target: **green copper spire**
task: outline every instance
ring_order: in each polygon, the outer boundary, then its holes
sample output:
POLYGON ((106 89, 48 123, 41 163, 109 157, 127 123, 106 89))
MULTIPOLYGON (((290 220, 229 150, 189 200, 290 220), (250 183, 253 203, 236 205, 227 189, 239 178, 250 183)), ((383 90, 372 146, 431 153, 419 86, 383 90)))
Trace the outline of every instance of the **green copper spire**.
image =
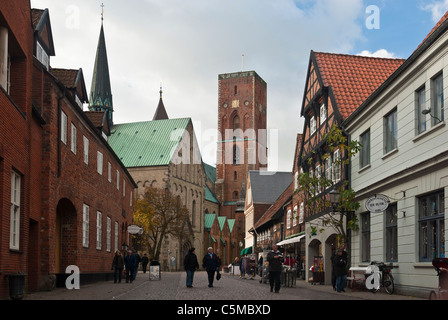
POLYGON ((103 24, 103 12, 102 14, 102 20, 99 40, 97 50, 93 75, 92 84, 91 86, 89 110, 92 111, 106 111, 109 124, 112 125, 113 121, 113 105, 109 71, 106 47, 103 24))

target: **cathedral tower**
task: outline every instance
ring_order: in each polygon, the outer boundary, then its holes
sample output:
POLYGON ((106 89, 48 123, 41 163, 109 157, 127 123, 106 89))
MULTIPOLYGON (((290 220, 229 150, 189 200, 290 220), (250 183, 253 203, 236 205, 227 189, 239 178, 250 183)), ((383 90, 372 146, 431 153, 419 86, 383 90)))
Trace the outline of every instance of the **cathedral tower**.
POLYGON ((249 170, 259 170, 267 167, 267 139, 266 135, 267 109, 267 84, 254 70, 234 73, 219 75, 218 80, 219 85, 218 128, 220 135, 217 148, 217 169, 216 194, 222 206, 220 212, 229 218, 234 218, 235 211, 243 189, 248 175, 249 170))
POLYGON ((89 100, 89 111, 105 111, 107 114, 107 119, 110 128, 113 123, 113 105, 110 79, 106 46, 103 24, 103 14, 101 19, 102 19, 99 39, 96 56, 89 100))

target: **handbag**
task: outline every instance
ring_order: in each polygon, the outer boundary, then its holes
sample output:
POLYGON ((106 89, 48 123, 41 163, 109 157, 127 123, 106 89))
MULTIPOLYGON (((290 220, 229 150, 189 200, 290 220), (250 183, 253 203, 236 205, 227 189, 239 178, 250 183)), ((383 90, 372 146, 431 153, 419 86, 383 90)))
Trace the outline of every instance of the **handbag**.
POLYGON ((216 280, 220 280, 221 279, 221 275, 219 271, 220 270, 217 271, 216 280))

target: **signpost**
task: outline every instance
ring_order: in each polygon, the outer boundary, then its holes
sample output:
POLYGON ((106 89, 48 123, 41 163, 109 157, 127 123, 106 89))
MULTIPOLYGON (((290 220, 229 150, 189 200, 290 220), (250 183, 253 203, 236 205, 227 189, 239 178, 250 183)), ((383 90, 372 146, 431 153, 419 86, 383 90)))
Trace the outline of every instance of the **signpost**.
POLYGON ((388 197, 383 195, 375 195, 367 200, 365 205, 366 209, 372 213, 379 213, 383 212, 388 208, 389 202, 390 202, 388 197))

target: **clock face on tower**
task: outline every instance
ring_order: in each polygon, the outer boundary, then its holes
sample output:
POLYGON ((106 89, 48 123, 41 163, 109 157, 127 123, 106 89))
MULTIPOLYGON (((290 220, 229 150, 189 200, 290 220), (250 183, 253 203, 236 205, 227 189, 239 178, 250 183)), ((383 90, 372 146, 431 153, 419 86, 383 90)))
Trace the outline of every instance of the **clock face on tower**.
POLYGON ((232 108, 239 108, 239 100, 233 100, 232 103, 232 108))

